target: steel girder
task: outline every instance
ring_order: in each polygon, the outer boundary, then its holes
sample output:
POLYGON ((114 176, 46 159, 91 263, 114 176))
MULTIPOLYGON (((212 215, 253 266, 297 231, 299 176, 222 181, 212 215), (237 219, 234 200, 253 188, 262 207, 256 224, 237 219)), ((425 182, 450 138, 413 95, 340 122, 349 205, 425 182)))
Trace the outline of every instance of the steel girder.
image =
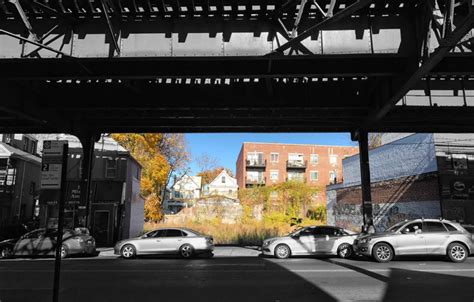
MULTIPOLYGON (((251 81, 247 79, 233 79, 228 82, 204 81, 195 79, 189 83, 176 79, 137 80, 51 81, 34 82, 28 87, 25 82, 9 81, 0 90, 9 95, 0 108, 0 130, 6 132, 22 131, 33 132, 74 132, 84 128, 100 132, 159 131, 189 132, 210 131, 214 132, 265 131, 301 131, 305 132, 322 131, 350 131, 359 127, 369 112, 370 106, 367 96, 371 88, 371 80, 360 78, 319 79, 315 82, 310 79, 272 79, 273 94, 266 91, 267 80, 251 81), (24 84, 17 88, 18 83, 24 84)), ((398 106, 381 121, 373 124, 368 130, 393 131, 430 131, 455 131, 455 125, 462 132, 474 131, 474 123, 469 115, 473 113, 473 107, 438 107, 433 106, 398 106)), ((451 92, 452 96, 464 94, 462 88, 470 89, 470 106, 474 106, 474 79, 466 80, 463 85, 460 79, 440 78, 429 78, 432 89, 442 90, 457 86, 459 90, 451 92)), ((423 92, 427 86, 427 79, 418 83, 415 88, 423 92)))
POLYGON ((0 51, 0 58, 45 57, 71 56, 76 57, 205 56, 234 56, 263 55, 275 52, 289 54, 309 54, 392 53, 410 55, 416 42, 413 24, 420 1, 359 1, 349 0, 329 1, 321 0, 303 3, 296 1, 247 1, 244 6, 232 1, 179 1, 175 0, 145 1, 112 1, 108 0, 94 1, 22 1, 23 15, 28 17, 28 27, 8 2, 4 2, 3 9, 4 14, 0 16, 0 44, 5 45, 0 51), (26 28, 41 41, 24 37, 26 28), (19 36, 24 38, 18 43, 19 36))

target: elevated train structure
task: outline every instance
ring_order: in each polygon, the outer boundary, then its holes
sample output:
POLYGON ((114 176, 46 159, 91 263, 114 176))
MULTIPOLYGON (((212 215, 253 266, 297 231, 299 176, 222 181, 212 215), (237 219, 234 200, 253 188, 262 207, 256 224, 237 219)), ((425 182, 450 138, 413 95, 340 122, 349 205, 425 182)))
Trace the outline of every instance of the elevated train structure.
POLYGON ((0 0, 0 89, 2 96, 0 107, 0 129, 5 132, 95 132, 168 131, 189 132, 212 131, 356 131, 362 129, 369 131, 469 132, 474 130, 472 115, 474 101, 473 0, 405 0, 401 1, 355 0, 244 0, 0 0))

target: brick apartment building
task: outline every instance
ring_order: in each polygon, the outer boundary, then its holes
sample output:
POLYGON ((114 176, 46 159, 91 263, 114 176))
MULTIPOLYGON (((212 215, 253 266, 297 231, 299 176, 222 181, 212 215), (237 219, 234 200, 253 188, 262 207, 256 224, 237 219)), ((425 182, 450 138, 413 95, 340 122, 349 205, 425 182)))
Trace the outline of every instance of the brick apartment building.
POLYGON ((244 188, 259 185, 264 185, 268 186, 290 180, 300 180, 310 185, 320 187, 322 191, 315 200, 318 202, 325 202, 325 185, 336 182, 342 178, 342 159, 358 153, 358 147, 342 146, 329 146, 297 144, 263 143, 244 142, 242 145, 236 164, 236 177, 239 188, 244 188))

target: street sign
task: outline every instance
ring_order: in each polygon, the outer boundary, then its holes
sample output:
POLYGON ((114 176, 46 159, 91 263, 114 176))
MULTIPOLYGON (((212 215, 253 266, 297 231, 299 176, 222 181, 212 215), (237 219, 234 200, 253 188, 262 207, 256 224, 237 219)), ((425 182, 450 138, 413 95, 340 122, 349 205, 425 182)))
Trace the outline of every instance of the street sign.
POLYGON ((67 141, 61 141, 44 141, 43 146, 42 162, 41 175, 41 189, 61 189, 61 176, 62 164, 63 148, 64 144, 67 144, 67 141))

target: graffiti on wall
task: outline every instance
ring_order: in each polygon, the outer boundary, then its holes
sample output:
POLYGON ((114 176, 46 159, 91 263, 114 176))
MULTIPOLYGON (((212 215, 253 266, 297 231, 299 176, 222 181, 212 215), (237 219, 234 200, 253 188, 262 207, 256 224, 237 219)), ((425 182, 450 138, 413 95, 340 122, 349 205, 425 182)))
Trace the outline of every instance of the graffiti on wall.
MULTIPOLYGON (((373 214, 375 227, 377 231, 382 231, 395 224, 401 221, 419 218, 439 218, 441 214, 439 201, 418 201, 416 202, 382 203, 373 203, 373 214)), ((356 231, 360 231, 363 221, 362 216, 361 205, 351 204, 344 204, 335 202, 333 203, 328 203, 328 223, 333 222, 334 225, 347 229, 356 231)))

